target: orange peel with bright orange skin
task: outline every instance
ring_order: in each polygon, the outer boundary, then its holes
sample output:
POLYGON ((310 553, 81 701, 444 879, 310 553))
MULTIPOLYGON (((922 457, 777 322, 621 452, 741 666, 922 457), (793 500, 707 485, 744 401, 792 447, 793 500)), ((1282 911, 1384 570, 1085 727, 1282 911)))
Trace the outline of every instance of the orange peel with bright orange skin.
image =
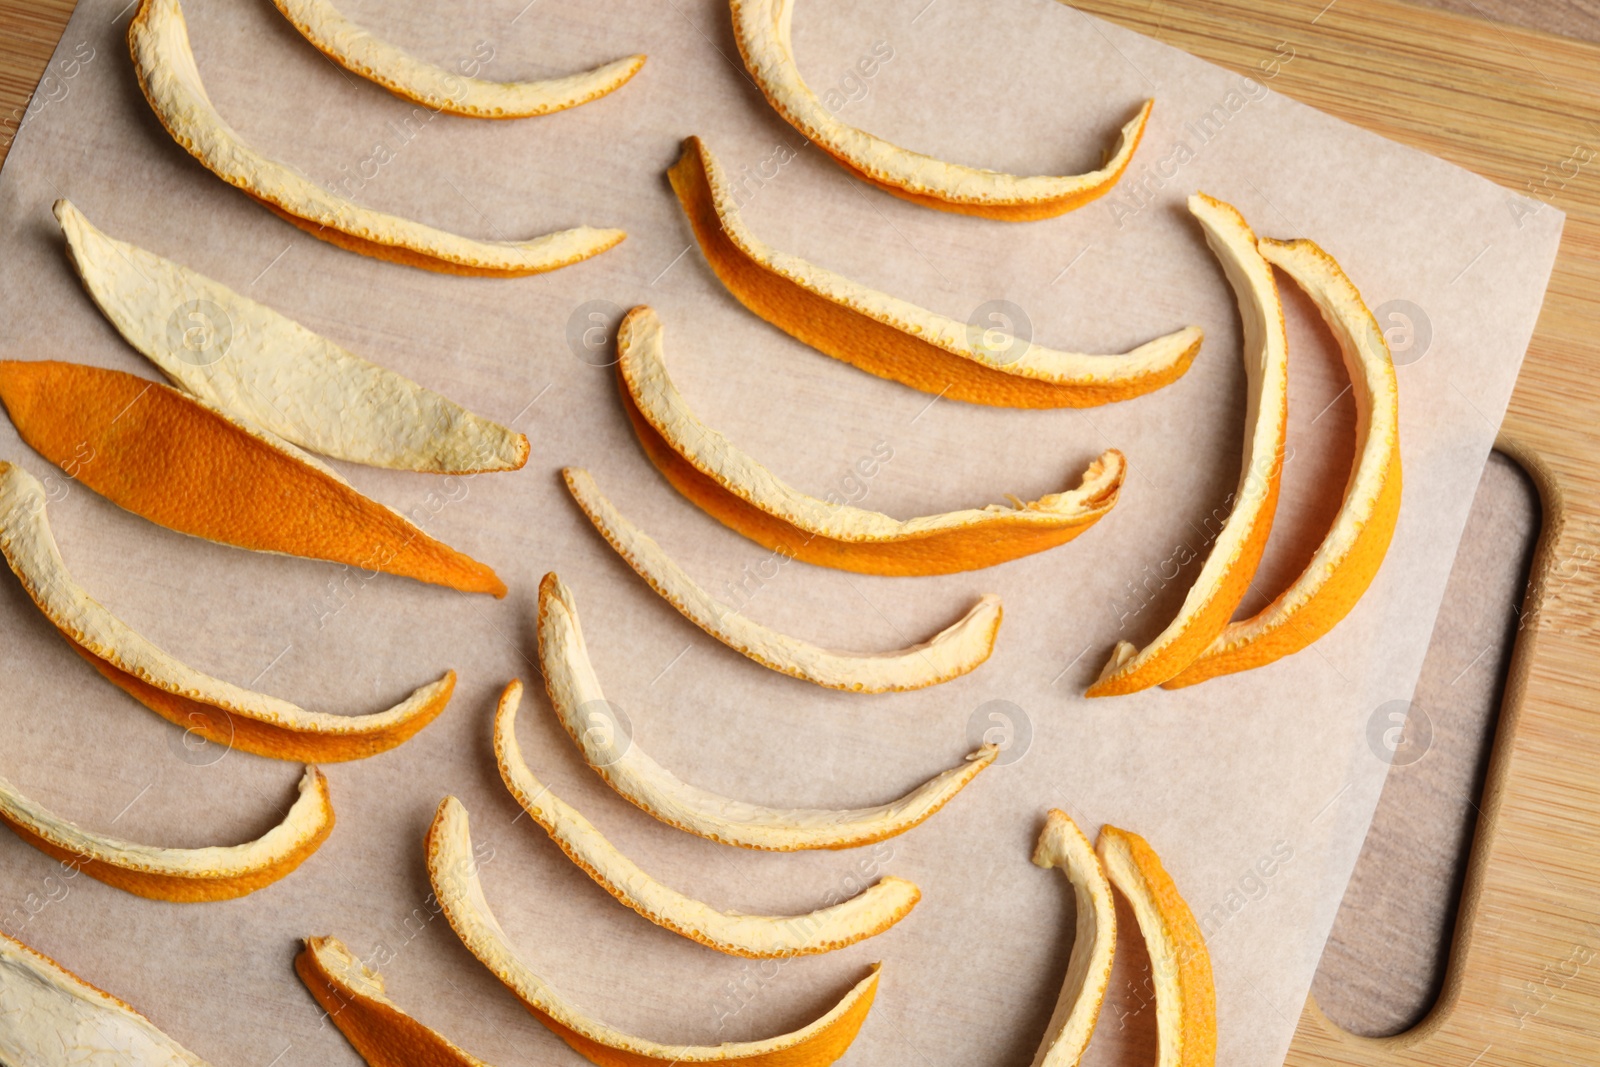
POLYGON ((1189 207, 1200 223, 1235 292, 1243 325, 1243 354, 1248 384, 1246 431, 1239 481, 1232 497, 1234 506, 1176 617, 1143 649, 1120 641, 1096 682, 1086 690, 1089 697, 1124 695, 1170 681, 1202 655, 1224 629, 1249 588, 1263 554, 1276 510, 1284 455, 1287 424, 1287 332, 1282 306, 1270 266, 1258 251, 1255 236, 1241 214, 1230 205, 1198 193, 1189 199, 1189 207))
POLYGON ((798 73, 791 41, 791 28, 794 0, 733 0, 731 7, 735 39, 749 73, 772 107, 801 134, 824 150, 848 172, 900 198, 939 210, 1008 221, 1026 221, 1053 217, 1093 201, 1110 190, 1125 172, 1141 139, 1154 102, 1148 100, 1122 130, 1118 146, 1098 170, 1075 176, 1016 176, 948 162, 908 150, 837 120, 798 73))
POLYGON ((1097 848, 1112 884, 1129 900, 1148 951, 1156 1004, 1158 1067, 1211 1067, 1216 1058, 1216 1002, 1211 960, 1198 924, 1155 851, 1139 835, 1107 825, 1100 832, 1097 848))
POLYGON ((49 461, 74 473, 75 479, 121 507, 168 529, 236 547, 330 561, 407 577, 460 590, 504 596, 507 588, 489 567, 432 538, 400 514, 359 494, 330 470, 289 445, 235 421, 178 390, 125 373, 78 364, 49 361, 0 361, 0 398, 22 438, 49 461))
POLYGON ((1078 487, 1012 506, 998 504, 902 520, 880 513, 811 497, 788 485, 695 416, 672 382, 665 365, 663 326, 652 309, 640 306, 626 314, 617 334, 618 368, 625 408, 645 453, 672 486, 720 522, 767 548, 804 562, 862 573, 905 576, 939 575, 989 567, 1065 544, 1095 524, 1115 506, 1127 469, 1126 457, 1112 448, 1087 467, 1078 487))
POLYGON ((1135 398, 1163 387, 1185 374, 1202 344, 1203 332, 1190 326, 1116 355, 1093 355, 1049 349, 1008 332, 984 330, 885 294, 764 244, 743 224, 733 187, 699 137, 689 137, 668 176, 706 260, 730 293, 756 315, 820 352, 874 374, 941 397, 977 404, 1024 408, 1087 407, 1135 398))
POLYGON ((1230 623, 1196 661, 1162 685, 1176 689, 1225 674, 1259 667, 1302 649, 1324 636, 1353 609, 1381 568, 1398 520, 1402 491, 1397 382, 1392 357, 1383 333, 1352 281, 1334 259, 1311 240, 1280 241, 1265 238, 1257 243, 1264 258, 1290 276, 1313 300, 1337 340, 1350 378, 1356 407, 1356 459, 1345 489, 1341 508, 1304 572, 1263 610, 1251 618, 1230 623))
POLYGON ((799 1030, 766 1039, 707 1046, 665 1044, 626 1034, 577 1010, 518 957, 485 899, 474 860, 465 809, 451 796, 442 802, 427 835, 427 863, 434 896, 449 924, 466 948, 518 998, 533 1016, 585 1058, 603 1067, 669 1067, 673 1064, 722 1064, 731 1067, 825 1067, 844 1055, 865 1020, 877 989, 878 966, 825 1014, 799 1030))
POLYGON ((621 231, 579 227, 520 242, 476 240, 361 206, 324 189, 293 168, 261 154, 234 131, 212 105, 196 66, 179 0, 143 0, 129 25, 128 42, 139 84, 156 117, 174 140, 210 171, 299 229, 349 251, 438 272, 466 275, 514 277, 545 272, 589 258, 618 244, 626 235, 621 231))
POLYGON ((299 796, 281 823, 256 840, 240 845, 190 849, 157 847, 124 841, 83 829, 22 795, 11 784, 0 779, 0 820, 31 846, 101 882, 142 897, 178 902, 200 902, 232 899, 248 895, 288 875, 321 846, 333 829, 334 816, 325 776, 315 767, 308 767, 299 785, 299 796))

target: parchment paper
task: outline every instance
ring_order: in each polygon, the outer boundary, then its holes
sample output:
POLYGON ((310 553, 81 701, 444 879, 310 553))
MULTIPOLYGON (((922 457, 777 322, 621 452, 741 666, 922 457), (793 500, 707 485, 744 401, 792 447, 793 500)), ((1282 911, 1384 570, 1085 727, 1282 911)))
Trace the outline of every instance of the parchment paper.
MULTIPOLYGON (((453 9, 345 0, 348 15, 436 63, 478 58, 485 77, 543 77, 646 50, 645 70, 614 96, 561 115, 508 124, 429 116, 323 60, 264 0, 186 2, 197 62, 218 109, 263 150, 369 204, 471 235, 511 238, 582 222, 628 229, 621 248, 553 275, 510 281, 448 278, 347 254, 290 228, 203 170, 164 134, 138 92, 123 41, 131 4, 82 0, 0 180, 0 357, 72 359, 156 376, 97 314, 70 272, 49 204, 67 195, 106 231, 196 268, 378 361, 530 434, 534 456, 524 472, 460 480, 350 468, 352 482, 498 570, 513 590, 504 602, 189 540, 146 523, 57 475, 50 518, 73 573, 117 614, 199 669, 324 710, 372 712, 452 666, 462 683, 448 712, 401 750, 329 769, 340 822, 331 840, 291 878, 246 899, 204 906, 145 902, 79 876, 0 834, 0 926, 134 1005, 215 1064, 327 1065, 357 1060, 290 971, 301 935, 330 932, 380 968, 397 1002, 490 1063, 578 1063, 462 949, 429 902, 420 841, 441 796, 461 796, 492 855, 483 878, 502 925, 556 988, 611 1023, 657 1040, 710 1043, 778 1034, 816 1017, 874 960, 886 961, 879 1000, 846 1061, 859 1066, 1026 1063, 1043 1030, 1071 949, 1071 902, 1062 877, 1027 862, 1046 808, 1063 806, 1090 832, 1109 820, 1152 841, 1201 919, 1214 958, 1223 1064, 1280 1063, 1396 742, 1467 510, 1530 335, 1560 233, 1561 214, 1263 90, 1294 48, 1263 56, 1257 83, 1044 0, 800 4, 795 37, 803 75, 850 121, 922 151, 1024 174, 1090 169, 1143 97, 1159 100, 1146 142, 1115 195, 1062 219, 1017 226, 930 212, 855 184, 772 114, 740 69, 722 3, 476 3, 453 9), (1259 671, 1184 690, 1088 703, 1079 696, 1116 639, 1149 640, 1178 607, 1237 476, 1244 391, 1234 299, 1181 202, 1196 187, 1236 203, 1263 235, 1314 237, 1339 258, 1393 331, 1402 392, 1405 505, 1388 561, 1359 608, 1315 648, 1259 671), (925 900, 890 933, 827 957, 768 964, 718 956, 619 907, 529 825, 498 781, 489 746, 493 696, 512 675, 536 683, 531 615, 538 577, 552 568, 575 590, 599 675, 647 750, 690 782, 758 802, 846 807, 888 799, 959 759, 986 730, 1011 739, 1005 760, 924 827, 878 847, 836 854, 769 855, 729 849, 667 828, 625 803, 584 767, 534 687, 525 708, 524 743, 537 774, 668 884, 725 908, 797 913, 886 872, 915 879, 925 900), (1041 343, 1114 352, 1192 321, 1207 330, 1205 349, 1185 379, 1151 397, 1105 409, 1028 413, 941 402, 813 353, 739 308, 705 268, 662 176, 691 132, 749 181, 745 217, 773 245, 957 318, 999 299, 1020 306, 1041 343), (1068 547, 983 572, 933 579, 879 579, 783 564, 682 501, 644 461, 619 410, 611 372, 583 342, 594 300, 605 323, 642 301, 664 316, 673 377, 703 418, 797 486, 904 516, 1056 491, 1110 444, 1127 452, 1134 471, 1113 514, 1068 547), (838 647, 881 649, 922 641, 990 590, 1004 596, 1007 616, 993 660, 971 676, 921 693, 869 697, 823 691, 761 669, 694 630, 616 559, 567 500, 556 471, 580 464, 693 574, 761 622, 838 647)), ((193 847, 253 838, 282 816, 300 768, 201 745, 106 685, 3 580, 5 777, 84 825, 146 842, 193 847)), ((1349 465, 1353 411, 1334 349, 1304 300, 1292 293, 1291 449, 1273 543, 1247 611, 1297 574, 1336 508, 1349 465)), ((1155 1013, 1128 913, 1117 973, 1092 1060, 1148 1062, 1155 1013)), ((0 456, 51 472, 1 424, 0 456)))

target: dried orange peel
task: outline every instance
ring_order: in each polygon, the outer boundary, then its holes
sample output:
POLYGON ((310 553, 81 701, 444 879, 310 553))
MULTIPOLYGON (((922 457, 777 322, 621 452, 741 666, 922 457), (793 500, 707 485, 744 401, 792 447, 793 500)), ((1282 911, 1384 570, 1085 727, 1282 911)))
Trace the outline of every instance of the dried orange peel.
POLYGON ((1086 469, 1077 488, 1013 506, 997 505, 901 520, 841 503, 830 503, 798 492, 699 419, 674 386, 665 366, 663 326, 651 308, 640 306, 625 315, 617 335, 618 367, 626 411, 647 456, 676 489, 720 522, 766 547, 808 563, 870 574, 908 576, 947 574, 992 566, 1064 544, 1095 524, 1114 507, 1127 470, 1122 452, 1109 449, 1086 469))
POLYGON ((282 315, 198 273, 98 230, 68 200, 57 200, 53 209, 66 237, 69 256, 91 298, 122 335, 178 387, 234 419, 310 451, 341 460, 388 468, 452 474, 519 469, 530 454, 526 437, 479 416, 404 377, 358 357, 282 315))
POLYGON ((710 596, 647 535, 625 517, 603 495, 587 471, 568 467, 563 473, 569 491, 594 526, 631 567, 684 616, 714 638, 768 668, 828 688, 873 693, 924 688, 970 673, 991 655, 1002 616, 1000 597, 987 593, 961 619, 921 645, 881 653, 854 653, 825 649, 756 624, 710 596))
POLYGON ((231 899, 248 895, 288 875, 321 846, 333 829, 334 817, 325 776, 314 767, 308 767, 299 785, 299 796, 283 820, 260 838, 242 845, 190 849, 157 847, 124 841, 83 829, 21 794, 14 786, 0 778, 0 819, 26 843, 102 882, 141 897, 179 902, 199 902, 231 899))
POLYGON ((383 712, 355 717, 308 711, 284 700, 235 686, 187 667, 121 621, 76 583, 63 561, 47 520, 44 486, 18 466, 0 462, 0 551, 37 607, 72 646, 112 682, 167 719, 212 742, 266 756, 303 761, 327 762, 365 757, 399 745, 432 721, 449 702, 455 685, 454 671, 416 690, 403 703, 383 712))
POLYGON ((902 834, 932 816, 996 759, 999 750, 994 745, 983 745, 961 763, 887 804, 858 809, 793 809, 762 806, 719 795, 683 782, 648 755, 634 739, 618 737, 611 724, 608 703, 590 661, 572 593, 553 572, 540 585, 538 627, 540 665, 553 709, 591 767, 624 798, 663 822, 699 836, 738 847, 774 851, 853 848, 902 834), (602 723, 592 721, 595 715, 609 720, 602 723))
POLYGON ((75 473, 76 480, 123 508, 168 529, 243 548, 325 560, 472 592, 504 596, 507 588, 487 566, 434 539, 402 515, 359 494, 334 473, 288 444, 236 421, 178 390, 121 372, 78 364, 47 361, 0 361, 0 398, 22 438, 46 459, 75 473))
POLYGON ((1119 355, 1091 355, 1047 349, 1021 337, 994 334, 879 292, 761 242, 742 222, 734 188, 700 138, 689 137, 668 176, 707 261, 728 290, 752 312, 811 347, 875 375, 947 398, 978 404, 1026 408, 1087 407, 1133 398, 1160 388, 1184 375, 1202 344, 1203 333, 1190 326, 1119 355))
POLYGON ((1200 657, 1222 632, 1250 586, 1266 545, 1278 500, 1287 425, 1287 332, 1282 306, 1271 268, 1257 249, 1255 235, 1235 207, 1197 193, 1188 201, 1236 294, 1243 325, 1243 353, 1248 385, 1246 428, 1240 478, 1232 497, 1233 508, 1177 615, 1156 638, 1140 649, 1128 642, 1119 642, 1097 681, 1086 690, 1089 697, 1129 694, 1169 681, 1200 657))
POLYGON ((1141 139, 1154 102, 1147 101, 1122 130, 1119 144, 1100 169, 1080 175, 1022 177, 947 162, 911 151, 839 121, 805 82, 798 70, 790 37, 794 0, 732 0, 734 36, 749 73, 774 109, 799 132, 824 150, 852 174, 900 198, 940 210, 1013 222, 1055 217, 1102 196, 1122 177, 1141 139))
POLYGON ((1310 239, 1285 242, 1265 238, 1257 243, 1265 260, 1287 273, 1312 298, 1339 344, 1352 385, 1356 410, 1356 457, 1337 516, 1303 573, 1267 607, 1249 619, 1230 623, 1197 660, 1163 685, 1168 688, 1188 686, 1217 676, 1262 666, 1302 649, 1323 636, 1348 614, 1371 584, 1384 559, 1398 521, 1402 489, 1397 380, 1390 351, 1379 326, 1355 286, 1337 262, 1310 239))
POLYGON ((443 800, 426 839, 427 864, 434 895, 452 929, 471 953, 512 992, 537 1019, 586 1059, 605 1067, 668 1067, 672 1064, 718 1063, 743 1067, 825 1067, 841 1057, 851 1044, 868 1012, 877 989, 878 967, 853 987, 831 1010, 801 1029, 767 1039, 706 1046, 664 1044, 626 1034, 577 1010, 519 958, 485 899, 473 857, 466 810, 453 797, 443 800))
POLYGON ((427 63, 357 25, 326 0, 273 0, 279 11, 319 51, 340 66, 379 85, 398 96, 438 112, 476 118, 509 119, 538 116, 577 106, 608 94, 631 79, 645 63, 645 55, 633 55, 578 74, 531 82, 494 82, 465 76, 427 63))
POLYGON ((1156 1004, 1158 1067, 1211 1067, 1216 1058, 1216 1003, 1211 961, 1198 924, 1155 851, 1141 836, 1107 825, 1100 830, 1097 848, 1112 884, 1130 902, 1148 952, 1156 1004))
POLYGON ((289 166, 264 156, 234 131, 212 105, 198 72, 179 0, 143 0, 129 27, 129 44, 138 81, 151 108, 171 136, 206 168, 303 231, 350 251, 443 273, 509 277, 540 273, 581 261, 615 246, 626 236, 622 231, 579 227, 520 242, 476 240, 361 206, 324 189, 289 166))
POLYGON ((0 1062, 35 1067, 81 1067, 104 1064, 116 1067, 207 1067, 207 1063, 156 1027, 150 1020, 121 1000, 93 986, 52 959, 13 938, 0 934, 0 1062))
POLYGON ((806 914, 781 916, 753 915, 720 911, 660 883, 613 846, 583 815, 540 782, 527 766, 515 736, 515 721, 524 686, 514 679, 502 693, 495 718, 494 749, 503 782, 522 807, 569 858, 617 900, 654 923, 723 953, 750 958, 776 958, 820 954, 842 948, 883 932, 909 914, 921 897, 914 883, 892 876, 885 877, 848 900, 806 914))
POLYGON ((1076 927, 1073 948, 1059 999, 1034 1062, 1034 1067, 1076 1067, 1089 1045, 1110 981, 1116 942, 1115 903, 1104 866, 1084 834, 1063 811, 1051 809, 1036 847, 1032 862, 1041 867, 1063 869, 1074 891, 1076 910, 1076 927))

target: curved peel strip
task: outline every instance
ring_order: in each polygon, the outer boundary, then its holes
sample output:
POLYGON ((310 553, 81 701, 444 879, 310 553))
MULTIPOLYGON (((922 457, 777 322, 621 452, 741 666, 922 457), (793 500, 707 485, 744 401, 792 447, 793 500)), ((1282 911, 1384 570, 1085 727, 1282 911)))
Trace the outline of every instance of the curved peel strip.
POLYGON ((400 514, 359 494, 339 477, 293 448, 242 424, 175 389, 121 372, 55 361, 0 361, 0 398, 22 438, 40 454, 113 503, 170 530, 237 547, 330 561, 458 589, 504 596, 507 588, 489 567, 432 538, 400 514))
POLYGON ((1289 274, 1314 301, 1339 344, 1352 386, 1356 409, 1356 458, 1337 516, 1304 572, 1267 607, 1250 619, 1230 623, 1199 658, 1163 686, 1176 689, 1213 677, 1261 666, 1300 650, 1322 637, 1349 613, 1370 585, 1382 563, 1397 524, 1402 491, 1397 382, 1390 350, 1379 326, 1354 285, 1336 261, 1311 240, 1284 242, 1264 238, 1257 244, 1264 258, 1289 274))
POLYGON ((864 1021, 877 989, 878 967, 856 985, 827 1013, 799 1030, 763 1040, 704 1046, 664 1044, 625 1034, 575 1009, 515 954, 484 897, 473 856, 466 811, 457 799, 448 796, 441 804, 427 835, 426 853, 431 885, 442 912, 466 948, 496 976, 538 1020, 583 1056, 602 1067, 660 1067, 676 1063, 716 1063, 749 1067, 826 1067, 844 1054, 864 1021))
POLYGON ((1118 146, 1100 169, 1076 176, 1017 176, 951 163, 908 150, 837 120, 799 74, 791 42, 791 25, 794 0, 732 0, 732 14, 736 41, 748 71, 773 108, 800 133, 823 149, 852 174, 900 198, 940 210, 1009 221, 1024 221, 1055 217, 1104 195, 1122 177, 1141 139, 1154 102, 1148 100, 1122 130, 1118 146))
POLYGON ((479 241, 361 206, 324 189, 289 166, 261 155, 232 129, 211 104, 194 60, 179 0, 143 0, 129 27, 128 40, 138 81, 150 106, 170 135, 208 170, 313 236, 362 254, 444 273, 510 277, 540 273, 578 262, 611 248, 626 236, 622 231, 578 227, 521 242, 479 241))
POLYGON ((453 474, 521 468, 530 453, 526 437, 476 415, 400 375, 362 359, 278 313, 194 271, 98 231, 68 200, 57 200, 53 209, 66 237, 69 256, 91 298, 129 344, 151 360, 175 385, 236 420, 326 457, 381 467, 453 474), (203 331, 199 345, 190 345, 187 329, 203 331))
POLYGON ((644 64, 646 56, 633 55, 578 74, 533 82, 495 82, 467 77, 423 61, 353 23, 326 0, 273 0, 279 11, 317 49, 340 66, 430 110, 475 118, 508 119, 538 116, 574 107, 604 96, 626 83, 644 64))
POLYGON ((43 954, 10 937, 0 933, 0 1062, 37 1067, 83 1067, 87 1064, 111 1064, 132 1067, 206 1067, 208 1063, 173 1040, 130 1005, 88 983, 43 954))
POLYGON ((0 779, 0 819, 28 844, 104 883, 142 897, 179 902, 219 901, 244 896, 284 878, 319 848, 331 832, 335 819, 325 777, 316 767, 307 767, 299 786, 299 796, 283 820, 259 839, 242 845, 193 849, 163 848, 128 842, 91 832, 55 815, 18 792, 10 783, 0 779))
POLYGON ((43 485, 19 467, 0 462, 0 551, 36 606, 54 624, 68 643, 108 679, 152 710, 210 742, 266 756, 301 761, 328 762, 363 758, 402 744, 438 716, 451 699, 455 683, 454 671, 412 693, 405 701, 386 711, 361 716, 343 716, 305 710, 287 701, 233 685, 187 667, 132 629, 89 595, 69 574, 49 527, 43 485))
POLYGON ((970 754, 962 765, 946 770, 905 795, 880 806, 856 809, 777 809, 736 800, 685 783, 655 761, 633 740, 619 747, 614 732, 592 728, 584 716, 606 700, 589 658, 572 594, 553 572, 545 576, 540 588, 538 626, 540 665, 553 709, 591 767, 619 794, 657 819, 692 834, 733 846, 772 851, 855 848, 904 833, 936 813, 997 757, 998 748, 987 744, 970 754))
POLYGON ((1108 825, 1101 828, 1097 847, 1110 881, 1130 902, 1148 951, 1156 1004, 1158 1052, 1157 1067, 1212 1067, 1216 1051, 1216 1006, 1211 961, 1198 924, 1154 850, 1141 836, 1108 825))
POLYGON ((523 758, 514 732, 523 686, 514 679, 502 693, 495 718, 494 748, 502 780, 521 806, 569 858, 617 900, 654 923, 723 953, 752 958, 773 958, 820 954, 842 948, 883 932, 910 913, 921 893, 912 882, 888 876, 844 902, 805 914, 786 916, 751 915, 718 911, 660 883, 622 854, 581 814, 537 780, 523 758))
POLYGON ((997 505, 901 520, 884 514, 816 499, 789 486, 699 419, 679 394, 666 371, 662 323, 651 308, 640 306, 625 315, 617 336, 618 368, 626 410, 647 456, 675 488, 717 520, 761 545, 808 563, 869 574, 914 576, 946 574, 992 566, 1064 544, 1093 525, 1114 507, 1126 472, 1126 459, 1117 449, 1108 450, 1086 469, 1078 488, 1014 506, 997 505))
POLYGON ((1166 682, 1195 661, 1221 633, 1248 590, 1264 551, 1277 505, 1287 428, 1287 338, 1284 314, 1271 269, 1257 249, 1255 236, 1236 208, 1203 194, 1196 194, 1189 199, 1189 209, 1197 217, 1236 294, 1243 326, 1243 352, 1248 384, 1245 438, 1239 483, 1232 497, 1233 508, 1177 615, 1157 637, 1142 649, 1120 641, 1097 681, 1085 692, 1092 697, 1128 694, 1166 682))
POLYGON ((764 244, 742 222, 733 187, 699 137, 689 137, 668 176, 707 261, 728 290, 753 313, 815 349, 870 373, 929 393, 977 404, 1026 408, 1087 407, 1138 397, 1174 381, 1186 372, 1203 342, 1202 330, 1191 326, 1144 344, 1122 355, 1090 355, 1053 350, 1010 335, 992 344, 990 334, 863 285, 764 244))
POLYGON ((854 653, 829 650, 799 640, 747 620, 700 588, 650 537, 623 516, 600 491, 587 471, 568 467, 562 472, 570 493, 598 531, 639 575, 678 611, 712 637, 768 668, 829 688, 872 693, 918 689, 948 681, 977 669, 991 654, 1002 616, 1000 598, 986 593, 963 618, 923 644, 889 652, 854 653))
POLYGON ((1062 868, 1075 894, 1076 926, 1072 952, 1058 1002, 1034 1062, 1034 1067, 1076 1067, 1089 1045, 1111 976, 1116 942, 1115 903, 1103 864, 1082 832, 1064 811, 1051 809, 1036 847, 1032 862, 1043 868, 1062 868))

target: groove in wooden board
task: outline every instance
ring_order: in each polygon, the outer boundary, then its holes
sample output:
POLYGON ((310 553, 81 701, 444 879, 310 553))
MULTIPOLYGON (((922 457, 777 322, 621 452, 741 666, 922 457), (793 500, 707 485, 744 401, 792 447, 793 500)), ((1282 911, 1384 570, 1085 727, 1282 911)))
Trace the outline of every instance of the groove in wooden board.
MULTIPOLYGON (((1600 627, 1599 445, 1588 428, 1600 424, 1600 211, 1600 166, 1591 166, 1554 195, 1569 219, 1546 303, 1503 428, 1500 446, 1530 472, 1540 492, 1543 523, 1524 612, 1529 618, 1514 652, 1443 989, 1435 1009, 1414 1029, 1392 1038, 1362 1038, 1342 1032, 1309 1000, 1288 1059, 1289 1065, 1488 1064, 1530 1067, 1593 1061, 1600 1002, 1600 871, 1591 846, 1600 836, 1600 785, 1592 767, 1600 745, 1590 642, 1600 627)), ((1519 192, 1582 145, 1600 147, 1600 47, 1387 0, 1211 0, 1203 8, 1162 0, 1085 0, 1074 5, 1248 74, 1286 40, 1298 54, 1271 83, 1275 90, 1479 172, 1519 192)))

